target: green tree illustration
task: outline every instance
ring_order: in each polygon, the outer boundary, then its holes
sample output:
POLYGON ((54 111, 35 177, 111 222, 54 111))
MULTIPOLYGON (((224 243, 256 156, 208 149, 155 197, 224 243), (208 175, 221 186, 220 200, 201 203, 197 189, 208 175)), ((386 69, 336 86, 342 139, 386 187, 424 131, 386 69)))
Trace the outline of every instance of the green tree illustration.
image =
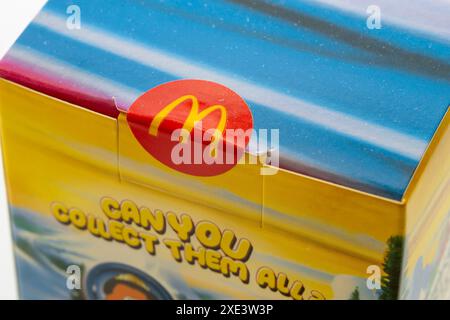
POLYGON ((359 288, 357 287, 356 287, 353 292, 352 292, 350 297, 349 300, 360 300, 359 288))
POLYGON ((387 249, 383 265, 383 270, 385 274, 381 280, 381 294, 379 298, 381 300, 396 300, 398 297, 400 282, 402 262, 404 239, 402 236, 393 236, 388 239, 387 244, 387 249))

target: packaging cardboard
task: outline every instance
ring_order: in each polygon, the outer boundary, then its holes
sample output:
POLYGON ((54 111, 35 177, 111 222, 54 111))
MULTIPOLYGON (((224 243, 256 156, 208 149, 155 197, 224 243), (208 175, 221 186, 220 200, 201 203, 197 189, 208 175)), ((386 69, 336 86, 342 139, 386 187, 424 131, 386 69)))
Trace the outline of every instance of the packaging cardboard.
MULTIPOLYGON (((437 35, 389 23, 375 31, 365 27, 365 16, 307 1, 287 1, 283 4, 263 1, 212 1, 118 2, 82 0, 74 7, 70 1, 50 1, 0 63, 0 97, 2 148, 11 217, 20 297, 26 299, 377 299, 446 298, 449 292, 450 132, 448 43, 437 35), (255 135, 241 148, 242 162, 228 166, 178 165, 168 162, 173 130, 183 128, 193 129, 194 118, 210 129, 254 129, 255 135)), ((431 4, 429 14, 440 15, 431 4)))

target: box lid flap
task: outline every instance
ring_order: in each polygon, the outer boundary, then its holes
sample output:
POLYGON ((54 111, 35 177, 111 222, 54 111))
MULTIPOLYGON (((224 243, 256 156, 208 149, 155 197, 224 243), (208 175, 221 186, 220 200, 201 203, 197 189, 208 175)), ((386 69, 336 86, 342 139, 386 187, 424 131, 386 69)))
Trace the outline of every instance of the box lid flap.
POLYGON ((450 8, 449 3, 410 1, 378 1, 381 9, 381 29, 377 29, 377 7, 367 8, 363 2, 351 6, 347 1, 284 1, 283 5, 261 1, 240 0, 218 1, 123 1, 119 2, 79 0, 75 8, 72 1, 50 0, 0 63, 0 76, 57 97, 112 117, 118 117, 116 105, 125 112, 139 96, 160 84, 179 79, 204 79, 225 85, 240 95, 250 105, 255 129, 279 129, 281 167, 353 188, 399 200, 403 194, 450 101, 450 59, 449 24, 446 14, 450 8))

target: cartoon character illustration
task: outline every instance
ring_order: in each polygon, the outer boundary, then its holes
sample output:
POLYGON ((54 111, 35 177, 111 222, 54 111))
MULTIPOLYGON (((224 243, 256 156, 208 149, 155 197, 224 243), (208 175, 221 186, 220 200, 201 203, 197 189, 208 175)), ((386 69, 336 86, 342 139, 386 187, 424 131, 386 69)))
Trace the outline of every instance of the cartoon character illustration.
POLYGON ((112 278, 106 282, 103 289, 106 295, 106 300, 157 300, 157 298, 153 296, 149 287, 142 281, 138 278, 132 274, 121 274, 113 278, 112 278))
POLYGON ((158 282, 154 278, 139 270, 123 264, 113 263, 105 263, 96 266, 90 271, 86 279, 86 298, 97 300, 167 300, 172 298, 166 289, 158 282))

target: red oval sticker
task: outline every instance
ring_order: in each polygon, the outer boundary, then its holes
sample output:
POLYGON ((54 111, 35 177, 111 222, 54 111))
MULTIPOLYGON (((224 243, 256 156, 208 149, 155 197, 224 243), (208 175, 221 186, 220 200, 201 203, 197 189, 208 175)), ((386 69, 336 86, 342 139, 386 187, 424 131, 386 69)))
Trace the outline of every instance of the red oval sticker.
POLYGON ((127 121, 135 137, 146 151, 162 163, 180 172, 197 176, 212 176, 221 174, 229 170, 236 165, 242 156, 249 142, 253 125, 252 115, 248 106, 240 96, 225 86, 213 82, 201 80, 179 80, 160 85, 148 91, 137 99, 130 108, 127 115, 127 121))

